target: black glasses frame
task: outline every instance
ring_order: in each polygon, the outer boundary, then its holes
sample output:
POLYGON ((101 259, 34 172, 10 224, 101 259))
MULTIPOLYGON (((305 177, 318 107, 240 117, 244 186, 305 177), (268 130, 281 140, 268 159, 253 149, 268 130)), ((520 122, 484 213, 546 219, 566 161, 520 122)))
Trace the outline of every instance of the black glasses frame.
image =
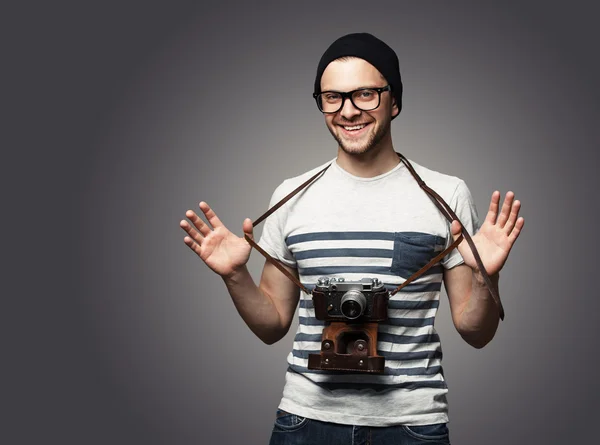
POLYGON ((323 113, 328 114, 333 114, 339 112, 343 108, 346 99, 349 99, 355 108, 362 111, 371 111, 379 107, 381 100, 381 93, 387 91, 392 91, 391 85, 389 84, 383 87, 369 87, 361 88, 347 92, 343 92, 331 90, 325 91, 318 93, 313 93, 313 97, 317 104, 318 109, 323 113), (353 94, 360 91, 364 91, 365 90, 370 90, 378 92, 378 102, 376 106, 372 108, 366 109, 360 107, 355 104, 352 98, 353 94), (335 111, 323 111, 321 101, 320 103, 319 97, 325 93, 336 93, 341 95, 342 101, 340 107, 335 111))

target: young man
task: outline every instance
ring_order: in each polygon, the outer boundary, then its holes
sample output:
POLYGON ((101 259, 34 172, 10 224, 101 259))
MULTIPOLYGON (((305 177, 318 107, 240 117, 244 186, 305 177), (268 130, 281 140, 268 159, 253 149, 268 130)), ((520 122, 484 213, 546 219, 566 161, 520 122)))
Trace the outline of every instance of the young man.
MULTIPOLYGON (((378 325, 377 353, 386 359, 383 373, 334 372, 308 368, 308 355, 320 352, 324 322, 316 318, 311 295, 299 290, 294 283, 272 264, 266 261, 258 287, 245 267, 251 251, 250 243, 229 231, 205 202, 199 203, 209 225, 190 209, 180 226, 188 233, 184 241, 214 271, 221 275, 239 313, 253 332, 268 345, 277 342, 287 333, 299 303, 299 326, 288 361, 286 381, 271 440, 271 444, 430 443, 448 443, 446 388, 442 370, 440 340, 433 327, 442 281, 448 293, 453 321, 460 335, 475 348, 482 348, 493 338, 499 321, 499 309, 491 295, 474 255, 464 240, 438 264, 388 299, 388 320, 378 325)), ((322 175, 267 218, 259 245, 307 288, 312 290, 320 277, 342 277, 347 281, 376 277, 391 291, 458 239, 462 228, 456 220, 450 224, 421 187, 394 150, 389 124, 401 111, 402 87, 397 56, 389 46, 370 34, 346 34, 332 44, 322 56, 317 71, 314 96, 328 128, 338 144, 337 156, 322 175)), ((498 275, 525 222, 518 216, 520 204, 509 191, 500 210, 500 192, 493 192, 487 216, 480 227, 469 190, 463 181, 411 163, 419 176, 449 204, 472 237, 482 263, 497 291, 498 275)), ((274 205, 325 166, 321 166, 298 177, 284 181, 274 193, 270 205, 274 205)), ((252 239, 252 222, 247 218, 243 223, 243 232, 252 239)))

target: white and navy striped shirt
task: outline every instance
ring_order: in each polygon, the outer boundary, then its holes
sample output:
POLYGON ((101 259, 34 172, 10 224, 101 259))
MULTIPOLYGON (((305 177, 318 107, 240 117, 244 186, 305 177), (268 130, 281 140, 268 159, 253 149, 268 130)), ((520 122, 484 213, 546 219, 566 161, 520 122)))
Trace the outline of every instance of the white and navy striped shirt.
MULTIPOLYGON (((318 179, 276 211, 266 221, 259 244, 272 256, 287 265, 298 269, 300 280, 311 291, 320 277, 344 277, 347 281, 378 277, 391 291, 448 246, 452 241, 449 224, 402 163, 385 174, 371 178, 362 178, 351 175, 333 162, 332 166, 318 179)), ((388 321, 379 324, 377 353, 385 358, 385 372, 381 375, 352 372, 343 373, 308 369, 308 355, 320 352, 324 322, 316 319, 311 295, 301 292, 299 307, 299 325, 288 361, 289 366, 280 408, 304 417, 344 424, 382 426, 401 424, 412 425, 447 422, 446 382, 443 377, 441 343, 434 327, 444 270, 462 263, 462 257, 455 249, 438 264, 390 298, 388 305, 388 321)), ((478 218, 469 190, 462 180, 427 169, 411 161, 417 172, 453 209, 471 234, 478 229, 478 218)), ((284 181, 273 194, 271 206, 323 167, 321 166, 298 177, 284 181)))

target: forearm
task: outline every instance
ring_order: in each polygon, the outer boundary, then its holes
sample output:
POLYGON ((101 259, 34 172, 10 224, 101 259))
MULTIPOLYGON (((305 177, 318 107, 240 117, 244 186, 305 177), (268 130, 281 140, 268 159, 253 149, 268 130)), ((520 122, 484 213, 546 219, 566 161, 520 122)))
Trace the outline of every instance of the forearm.
POLYGON ((285 335, 286 329, 282 324, 280 315, 276 307, 271 298, 267 295, 256 285, 249 272, 246 266, 229 276, 222 276, 223 279, 235 306, 242 318, 254 334, 267 344, 275 343, 285 335))
MULTIPOLYGON (((475 348, 481 348, 491 341, 495 334, 499 323, 499 315, 497 306, 482 276, 478 272, 472 271, 472 280, 471 293, 460 315, 458 326, 458 330, 465 341, 475 348)), ((490 276, 493 286, 498 289, 499 274, 495 274, 490 276)))

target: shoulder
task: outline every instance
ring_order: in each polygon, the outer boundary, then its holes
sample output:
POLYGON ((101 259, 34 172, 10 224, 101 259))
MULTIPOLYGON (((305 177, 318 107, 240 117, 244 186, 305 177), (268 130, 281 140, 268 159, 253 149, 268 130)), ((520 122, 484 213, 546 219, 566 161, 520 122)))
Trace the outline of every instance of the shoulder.
POLYGON ((273 194, 273 200, 279 200, 285 197, 299 186, 308 180, 329 165, 335 160, 333 159, 316 167, 300 175, 286 179, 276 188, 273 194))
POLYGON ((458 177, 449 175, 432 170, 422 166, 409 160, 415 170, 427 185, 441 196, 444 200, 456 213, 463 224, 471 234, 475 233, 479 225, 479 220, 474 200, 470 190, 463 179, 458 177))
POLYGON ((468 193, 468 189, 465 183, 461 178, 433 170, 409 159, 410 164, 412 165, 417 173, 426 184, 442 196, 449 198, 459 193, 463 194, 468 193))

